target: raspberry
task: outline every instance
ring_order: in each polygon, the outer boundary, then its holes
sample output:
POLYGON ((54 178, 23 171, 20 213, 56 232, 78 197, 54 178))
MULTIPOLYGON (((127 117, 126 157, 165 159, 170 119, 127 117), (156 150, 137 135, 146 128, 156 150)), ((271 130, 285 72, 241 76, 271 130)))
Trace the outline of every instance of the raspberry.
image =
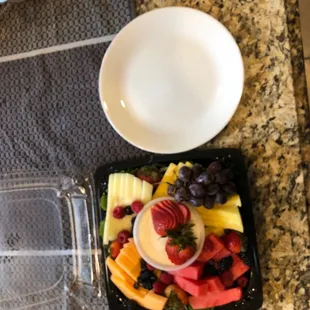
POLYGON ((165 284, 158 280, 154 282, 153 287, 154 293, 157 294, 162 295, 164 293, 166 286, 165 284))
POLYGON ((248 278, 244 276, 240 276, 242 277, 239 277, 236 281, 238 285, 242 288, 245 288, 247 286, 248 282, 248 278))
POLYGON ((128 242, 128 240, 131 236, 130 232, 126 230, 122 230, 124 231, 119 232, 117 236, 117 240, 122 244, 124 244, 128 242))
POLYGON ((138 200, 134 201, 131 205, 131 209, 134 213, 138 214, 143 208, 144 206, 142 202, 138 200))
POLYGON ((119 207, 114 208, 113 213, 114 218, 118 219, 122 219, 125 215, 125 211, 123 207, 117 206, 119 207))
POLYGON ((173 281, 174 277, 170 274, 165 272, 161 272, 159 279, 161 282, 167 285, 171 284, 173 281))

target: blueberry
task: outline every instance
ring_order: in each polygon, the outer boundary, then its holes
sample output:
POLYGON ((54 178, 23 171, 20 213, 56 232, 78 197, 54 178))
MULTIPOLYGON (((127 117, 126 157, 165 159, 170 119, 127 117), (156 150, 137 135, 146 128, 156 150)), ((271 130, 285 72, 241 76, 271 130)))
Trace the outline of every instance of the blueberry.
POLYGON ((128 216, 129 215, 133 214, 133 212, 131 208, 131 206, 126 206, 125 208, 125 212, 128 216))

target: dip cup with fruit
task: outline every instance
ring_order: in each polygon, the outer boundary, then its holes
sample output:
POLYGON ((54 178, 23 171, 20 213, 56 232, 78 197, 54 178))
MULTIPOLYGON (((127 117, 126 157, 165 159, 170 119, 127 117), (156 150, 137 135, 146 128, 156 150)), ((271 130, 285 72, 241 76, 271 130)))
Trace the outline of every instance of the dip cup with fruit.
POLYGON ((185 204, 176 202, 172 197, 161 197, 153 200, 146 204, 142 211, 138 215, 134 225, 133 234, 134 240, 138 251, 143 259, 149 264, 157 269, 171 272, 182 269, 192 264, 198 257, 203 247, 205 236, 205 231, 203 222, 200 216, 194 208, 185 204))

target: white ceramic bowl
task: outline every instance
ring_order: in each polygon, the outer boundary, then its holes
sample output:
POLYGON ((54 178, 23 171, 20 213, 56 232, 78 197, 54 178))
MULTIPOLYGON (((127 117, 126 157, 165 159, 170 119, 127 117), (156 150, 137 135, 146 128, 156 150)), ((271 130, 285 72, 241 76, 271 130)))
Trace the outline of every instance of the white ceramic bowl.
POLYGON ((155 10, 140 16, 124 27, 111 43, 103 59, 100 72, 99 85, 100 98, 107 118, 116 131, 126 140, 139 148, 156 153, 177 153, 192 149, 210 140, 226 126, 237 109, 242 94, 244 77, 243 63, 240 51, 233 37, 223 25, 209 15, 194 9, 177 7, 171 7, 155 10))
MULTIPOLYGON (((142 210, 138 215, 135 221, 133 232, 133 236, 137 249, 141 256, 147 263, 156 268, 160 270, 169 271, 176 271, 184 268, 192 264, 198 257, 202 250, 205 238, 205 231, 203 222, 200 216, 197 212, 193 207, 187 205, 191 212, 191 220, 195 225, 194 230, 198 231, 197 232, 197 250, 194 256, 189 259, 188 261, 181 265, 175 265, 170 262, 169 263, 165 263, 157 259, 162 256, 167 256, 166 254, 164 248, 161 254, 155 252, 157 251, 152 251, 152 240, 149 238, 156 238, 160 239, 161 237, 157 235, 153 227, 151 220, 146 230, 145 227, 146 222, 143 225, 141 224, 143 220, 152 207, 157 203, 164 200, 175 200, 170 197, 161 197, 153 200, 146 204, 142 210), (146 242, 150 245, 147 250, 145 246, 146 242), (141 239, 144 238, 144 241, 141 239)), ((165 243, 167 238, 162 238, 165 245, 165 243)), ((168 256, 164 259, 169 260, 168 256)))

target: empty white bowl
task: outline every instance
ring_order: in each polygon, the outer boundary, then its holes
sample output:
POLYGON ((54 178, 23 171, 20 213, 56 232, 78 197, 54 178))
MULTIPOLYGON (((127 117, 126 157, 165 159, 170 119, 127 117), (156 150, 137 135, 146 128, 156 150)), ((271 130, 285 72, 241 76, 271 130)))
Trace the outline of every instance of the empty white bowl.
POLYGON ((177 153, 192 149, 210 140, 226 126, 235 112, 242 94, 244 75, 242 58, 238 47, 233 37, 224 26, 208 14, 189 8, 172 7, 155 10, 140 16, 124 27, 112 42, 103 59, 100 72, 99 85, 100 97, 106 116, 113 127, 125 140, 142 149, 157 153, 177 153))

